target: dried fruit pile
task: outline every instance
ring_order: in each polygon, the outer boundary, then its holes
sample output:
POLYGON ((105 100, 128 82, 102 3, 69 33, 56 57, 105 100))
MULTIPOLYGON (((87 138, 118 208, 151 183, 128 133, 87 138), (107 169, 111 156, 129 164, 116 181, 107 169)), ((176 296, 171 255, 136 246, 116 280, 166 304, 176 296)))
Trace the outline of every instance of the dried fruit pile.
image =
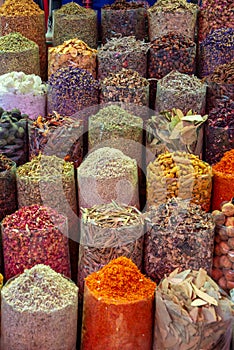
POLYGON ((234 288, 234 197, 232 200, 221 205, 221 210, 214 210, 212 213, 216 226, 214 258, 213 262, 213 266, 212 277, 216 280, 220 287, 227 291, 234 288))

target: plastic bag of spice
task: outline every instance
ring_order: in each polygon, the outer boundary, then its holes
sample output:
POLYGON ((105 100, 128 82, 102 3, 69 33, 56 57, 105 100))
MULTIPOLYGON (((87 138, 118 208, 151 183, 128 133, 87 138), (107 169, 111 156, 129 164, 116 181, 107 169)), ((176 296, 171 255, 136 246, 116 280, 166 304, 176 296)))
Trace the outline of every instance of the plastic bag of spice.
POLYGON ((205 115, 206 95, 206 84, 196 77, 197 76, 184 74, 177 71, 171 71, 171 72, 157 82, 156 104, 155 107, 157 111, 169 110, 175 108, 181 109, 183 113, 187 113, 191 108, 196 114, 205 115))
POLYGON ((107 77, 103 79, 101 84, 100 101, 101 103, 114 102, 119 102, 132 103, 136 105, 143 106, 148 106, 149 102, 149 84, 146 78, 140 76, 138 72, 128 69, 123 68, 122 70, 116 73, 109 73, 107 77))
POLYGON ((172 198, 157 207, 153 207, 149 210, 146 221, 146 232, 144 242, 144 270, 148 277, 149 277, 158 283, 165 275, 171 273, 176 267, 182 270, 187 268, 196 269, 203 268, 211 274, 212 266, 214 239, 214 224, 211 218, 211 214, 203 211, 200 206, 178 198, 172 198))
POLYGON ((63 67, 57 70, 55 73, 51 75, 48 81, 47 109, 47 113, 51 114, 55 111, 62 115, 71 116, 83 109, 90 106, 97 105, 99 96, 99 85, 98 81, 93 78, 92 74, 85 69, 74 67, 67 66, 69 67, 63 67))
POLYGON ((33 204, 44 205, 48 206, 67 217, 68 221, 69 244, 72 274, 72 278, 74 278, 74 273, 77 277, 78 245, 78 224, 77 209, 76 190, 74 170, 73 164, 62 159, 54 155, 43 155, 39 154, 30 161, 22 166, 17 168, 16 176, 17 182, 18 206, 21 208, 25 206, 29 206, 33 204))
POLYGON ((161 153, 166 150, 171 152, 179 150, 188 152, 196 155, 201 158, 203 146, 203 124, 207 119, 207 115, 203 116, 194 114, 191 109, 185 116, 180 109, 173 108, 172 110, 162 112, 158 115, 155 115, 148 119, 146 126, 146 145, 148 152, 146 152, 146 164, 153 160, 161 153))
POLYGON ((204 147, 204 157, 205 161, 212 165, 220 161, 226 151, 228 151, 234 148, 234 101, 227 101, 223 100, 218 103, 218 105, 209 112, 209 117, 207 122, 205 126, 205 135, 206 135, 204 147))
POLYGON ((120 257, 113 260, 99 271, 93 273, 86 278, 85 283, 82 334, 81 349, 84 350, 94 348, 97 350, 109 349, 114 350, 125 349, 148 350, 152 349, 153 306, 154 299, 155 283, 145 277, 140 272, 135 264, 129 259, 125 257, 120 257))
POLYGON ((228 202, 226 202, 220 206, 220 210, 213 210, 212 215, 216 225, 215 228, 215 239, 214 256, 213 263, 212 276, 217 282, 222 289, 228 292, 234 288, 234 201, 233 199, 228 202))
POLYGON ((104 5, 101 10, 101 23, 102 39, 102 43, 106 43, 110 39, 116 35, 119 34, 123 36, 134 36, 138 40, 143 40, 147 38, 147 33, 146 22, 147 12, 145 7, 143 3, 139 2, 128 2, 125 0, 116 0, 113 4, 109 5, 104 5))
POLYGON ((0 76, 0 106, 6 110, 9 110, 17 108, 23 113, 27 114, 30 119, 36 119, 39 114, 44 116, 46 112, 46 101, 47 85, 43 83, 40 77, 34 74, 26 74, 22 72, 16 72, 14 71, 0 76))
POLYGON ((56 272, 49 267, 42 264, 38 264, 30 269, 25 271, 20 275, 8 281, 2 290, 2 341, 3 349, 9 349, 19 350, 26 349, 35 350, 39 349, 48 350, 76 350, 77 324, 78 296, 78 288, 73 282, 56 272))
POLYGON ((228 27, 233 28, 234 24, 233 19, 233 0, 223 0, 209 1, 205 2, 203 0, 201 9, 198 13, 198 38, 199 42, 203 41, 213 30, 220 29, 224 27, 228 27))
POLYGON ((29 40, 23 36, 19 33, 10 33, 10 34, 0 37, 0 75, 14 71, 21 71, 27 74, 33 74, 40 75, 39 46, 33 41, 29 40))
POLYGON ((195 42, 190 39, 183 34, 170 32, 158 38, 157 38, 150 43, 149 53, 148 68, 148 77, 151 78, 161 79, 162 78, 173 70, 176 70, 182 73, 189 74, 195 74, 196 62, 196 46, 195 42))
POLYGON ((81 164, 83 156, 83 124, 81 120, 76 120, 67 116, 61 116, 55 110, 52 114, 44 117, 39 116, 35 122, 30 122, 28 126, 29 142, 29 157, 30 161, 34 157, 39 155, 41 151, 45 155, 55 155, 58 157, 72 162, 76 168, 81 164))
POLYGON ((170 32, 158 38, 157 38, 150 43, 150 47, 148 57, 148 78, 150 85, 150 106, 153 110, 155 107, 155 103, 157 84, 157 80, 162 78, 173 70, 176 70, 182 73, 191 74, 195 74, 196 62, 196 44, 190 39, 183 34, 170 32))
POLYGON ((212 166, 213 174, 214 174, 213 178, 212 201, 212 210, 219 210, 220 206, 223 201, 229 201, 230 195, 234 193, 234 149, 232 149, 224 153, 224 155, 219 162, 212 166))
POLYGON ((94 79, 96 78, 96 57, 97 52, 95 49, 91 49, 86 43, 81 40, 75 38, 66 41, 62 44, 56 47, 52 47, 48 49, 48 79, 57 69, 68 66, 76 67, 88 70, 92 74, 94 79))
POLYGON ((130 69, 139 73, 143 77, 147 77, 147 52, 149 48, 149 44, 145 43, 142 41, 138 40, 133 36, 126 36, 128 37, 117 38, 113 38, 104 45, 99 48, 97 56, 98 62, 98 78, 101 80, 105 78, 110 73, 114 73, 119 71, 123 68, 130 69))
POLYGON ((198 68, 198 77, 202 78, 208 75, 212 74, 217 66, 222 65, 228 63, 233 60, 234 54, 234 28, 228 28, 224 27, 226 28, 217 29, 211 32, 203 41, 199 43, 198 50, 198 62, 199 60, 198 68))
POLYGON ((175 197, 179 197, 183 199, 200 205, 202 209, 208 212, 210 210, 212 183, 212 169, 210 165, 200 160, 198 156, 184 152, 176 151, 171 153, 167 152, 160 154, 154 161, 149 163, 147 167, 147 206, 157 206, 162 203, 164 203, 170 198, 175 197))
POLYGON ((140 270, 142 270, 144 223, 141 212, 139 212, 137 208, 130 206, 117 204, 113 201, 112 203, 97 205, 90 208, 83 208, 82 211, 80 235, 79 257, 78 270, 78 285, 81 296, 83 295, 84 285, 84 280, 90 273, 95 272, 106 265, 113 259, 124 256, 132 260, 140 270))
POLYGON ((159 349, 162 350, 180 350, 188 349, 195 350, 199 349, 214 350, 229 350, 232 336, 233 312, 233 304, 226 294, 220 290, 218 285, 209 277, 204 269, 197 271, 186 270, 178 273, 178 269, 163 279, 156 290, 155 306, 154 339, 153 350, 159 349))
MULTIPOLYGON (((18 32, 30 40, 34 41, 39 47, 40 65, 40 74, 43 80, 46 81, 47 75, 47 53, 45 35, 45 18, 44 13, 36 3, 32 0, 6 0, 3 4, 0 9, 0 35, 3 36, 13 32, 18 32)), ((31 59, 31 57, 28 57, 25 63, 31 59)))
POLYGON ((94 151, 88 155, 79 167, 77 172, 79 197, 79 207, 88 208, 98 204, 108 203, 114 200, 118 203, 122 204, 122 203, 139 207, 138 176, 138 172, 136 160, 124 155, 121 151, 114 148, 107 147, 103 147, 94 151))
POLYGON ((151 42, 158 37, 162 36, 170 32, 179 33, 185 35, 192 40, 195 41, 195 32, 197 16, 197 11, 198 7, 194 4, 186 2, 186 0, 158 0, 154 5, 147 10, 149 30, 149 38, 151 42))
POLYGON ((139 117, 132 115, 124 109, 115 104, 112 104, 101 109, 95 114, 89 117, 89 132, 88 136, 89 144, 89 150, 106 146, 115 148, 120 150, 129 157, 136 159, 138 165, 141 169, 142 161, 142 153, 143 131, 143 120, 139 117))
POLYGON ((97 28, 97 12, 89 8, 86 8, 74 2, 69 2, 61 7, 60 9, 53 11, 53 46, 61 45, 65 41, 70 39, 77 38, 83 41, 92 48, 97 48, 97 41, 98 37, 97 28))
POLYGON ((17 166, 25 163, 28 159, 28 149, 27 130, 28 116, 22 113, 17 109, 13 109, 10 111, 5 111, 0 107, 0 152, 15 162, 17 166))
POLYGON ((213 73, 205 77, 205 80, 207 84, 206 107, 207 114, 213 109, 217 107, 221 102, 227 101, 234 100, 234 59, 233 61, 216 67, 213 73))
POLYGON ((48 265, 56 271, 70 278, 70 267, 68 241, 68 237, 67 218, 48 207, 36 205, 23 207, 14 213, 5 217, 1 224, 2 241, 4 261, 4 273, 7 280, 23 272, 25 269, 30 268, 37 264, 43 264, 48 265))
POLYGON ((16 180, 16 165, 13 161, 2 154, 0 154, 0 190, 1 188, 0 195, 0 222, 7 215, 8 215, 14 212, 17 208, 17 203, 16 180))

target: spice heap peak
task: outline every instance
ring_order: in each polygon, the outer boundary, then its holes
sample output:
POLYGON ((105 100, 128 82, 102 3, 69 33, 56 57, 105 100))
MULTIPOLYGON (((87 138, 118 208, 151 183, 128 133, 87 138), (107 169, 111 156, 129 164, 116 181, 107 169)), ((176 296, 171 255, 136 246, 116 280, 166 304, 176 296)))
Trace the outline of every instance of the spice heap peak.
POLYGON ((86 278, 86 282, 87 286, 92 293, 101 299, 109 299, 113 303, 123 302, 136 301, 144 299, 153 299, 156 286, 154 282, 144 276, 133 262, 129 259, 125 257, 120 257, 113 260, 108 264, 100 270, 90 275, 86 278))

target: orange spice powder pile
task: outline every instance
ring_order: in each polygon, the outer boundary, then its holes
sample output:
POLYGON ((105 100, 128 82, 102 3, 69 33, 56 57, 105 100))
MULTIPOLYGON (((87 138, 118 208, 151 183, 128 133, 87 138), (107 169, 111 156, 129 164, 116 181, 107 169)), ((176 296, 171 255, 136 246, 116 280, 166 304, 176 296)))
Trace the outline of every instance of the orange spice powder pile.
POLYGON ((120 257, 113 260, 108 264, 98 271, 93 273, 86 278, 86 284, 90 291, 98 298, 108 299, 108 301, 112 303, 117 302, 127 302, 153 298, 156 286, 156 284, 148 278, 145 277, 131 260, 125 257, 120 257))
POLYGON ((234 173, 234 149, 231 150, 226 152, 225 152, 223 157, 222 158, 217 164, 213 165, 212 169, 215 171, 221 172, 227 174, 233 175, 234 173))

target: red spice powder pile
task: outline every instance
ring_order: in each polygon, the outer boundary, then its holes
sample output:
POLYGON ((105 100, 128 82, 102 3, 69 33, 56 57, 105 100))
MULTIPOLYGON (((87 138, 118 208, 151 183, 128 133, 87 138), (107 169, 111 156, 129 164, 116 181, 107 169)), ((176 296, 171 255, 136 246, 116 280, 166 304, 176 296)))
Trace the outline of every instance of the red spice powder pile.
POLYGON ((98 298, 108 299, 110 303, 119 302, 127 302, 136 301, 144 299, 148 299, 153 298, 156 286, 154 282, 147 278, 142 274, 134 263, 129 259, 125 257, 120 257, 113 260, 108 264, 98 271, 93 273, 86 278, 86 284, 90 291, 98 298))
POLYGON ((224 155, 220 161, 212 167, 214 171, 223 172, 221 173, 229 174, 233 176, 234 174, 234 149, 231 150, 226 152, 225 151, 224 155))

